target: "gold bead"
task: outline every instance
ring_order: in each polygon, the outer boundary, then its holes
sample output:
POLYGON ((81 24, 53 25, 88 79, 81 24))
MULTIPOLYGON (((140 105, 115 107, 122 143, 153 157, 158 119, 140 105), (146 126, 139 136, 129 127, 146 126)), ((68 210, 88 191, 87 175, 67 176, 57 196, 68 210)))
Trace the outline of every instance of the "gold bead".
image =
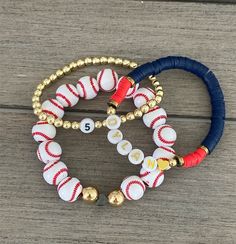
POLYGON ((92 62, 94 65, 99 64, 100 64, 100 59, 98 57, 94 57, 92 60, 92 62))
POLYGON ((39 97, 34 95, 32 98, 32 102, 39 102, 40 98, 39 97))
POLYGON ((162 97, 158 96, 156 96, 155 99, 158 105, 162 100, 162 97))
POLYGON ((164 170, 168 170, 172 167, 169 165, 169 159, 160 159, 162 158, 156 160, 158 165, 159 170, 164 171, 164 170))
POLYGON ((123 61, 121 58, 116 58, 115 60, 115 64, 118 65, 122 65, 123 61))
POLYGON ((50 124, 54 124, 55 120, 55 117, 51 115, 50 114, 47 118, 47 122, 50 124))
POLYGON ((152 100, 148 101, 148 103, 147 103, 150 108, 154 108, 155 107, 157 103, 155 99, 150 99, 152 100))
POLYGON ((47 118, 47 114, 43 112, 39 114, 39 119, 43 121, 45 121, 47 118))
POLYGON ((35 108, 34 110, 34 114, 37 115, 39 115, 42 111, 42 109, 40 108, 35 108))
POLYGON ((108 115, 112 115, 116 114, 116 109, 114 107, 110 106, 109 108, 108 106, 107 113, 108 115))
POLYGON ((101 121, 96 121, 95 124, 95 128, 101 128, 103 125, 101 121))
POLYGON ((162 86, 157 86, 156 88, 155 86, 155 91, 157 91, 161 90, 162 91, 163 90, 162 86))
POLYGON ((101 57, 100 60, 101 64, 106 64, 108 61, 107 57, 101 57))
POLYGON ((126 119, 129 120, 134 120, 135 118, 135 116, 133 112, 129 112, 128 114, 127 112, 126 119))
POLYGON ((107 126, 107 123, 105 119, 103 122, 102 120, 102 126, 105 127, 107 126))
POLYGON ((130 61, 126 59, 124 60, 123 61, 123 66, 128 67, 130 65, 130 61))
POLYGON ((134 112, 134 116, 139 118, 142 117, 143 114, 141 110, 139 109, 135 109, 134 112))
POLYGON ((98 198, 98 194, 99 196, 97 189, 93 187, 85 187, 87 188, 83 188, 82 193, 82 197, 84 201, 92 203, 96 201, 98 198))
POLYGON ((34 102, 32 105, 32 106, 35 110, 35 108, 40 108, 41 107, 41 103, 37 102, 34 102))
POLYGON ((137 68, 138 66, 138 64, 134 62, 131 62, 129 66, 131 67, 129 68, 137 68))
POLYGON ((42 91, 40 90, 36 90, 34 93, 35 96, 39 96, 38 97, 42 95, 42 91))
POLYGON ((91 65, 92 63, 92 59, 89 57, 87 57, 87 59, 86 57, 84 61, 85 65, 91 65))
POLYGON ((57 70, 56 73, 57 76, 60 77, 64 75, 62 74, 64 74, 62 70, 57 70))
POLYGON ((125 115, 121 115, 120 118, 122 123, 125 123, 127 120, 125 115))
POLYGON ((209 150, 206 146, 202 145, 200 148, 204 150, 206 153, 207 154, 209 154, 209 150))
POLYGON ((63 126, 63 128, 67 129, 71 128, 71 122, 69 121, 64 121, 63 126))
POLYGON ((71 125, 72 129, 76 130, 80 128, 80 123, 75 121, 74 123, 73 121, 71 125))
POLYGON ((152 81, 152 83, 156 81, 158 79, 156 77, 151 75, 152 76, 147 77, 150 78, 148 79, 152 81))
POLYGON ((108 64, 114 64, 115 62, 115 58, 111 57, 109 57, 108 60, 108 64))
POLYGON ((150 107, 146 104, 144 105, 142 105, 140 109, 142 112, 143 113, 147 113, 150 109, 150 107))
POLYGON ((169 166, 171 167, 175 167, 177 165, 177 161, 174 157, 173 159, 169 159, 169 166))
POLYGON ((86 63, 82 60, 80 58, 77 62, 77 66, 79 67, 83 67, 85 64, 86 63))
POLYGON ((65 74, 70 72, 70 67, 68 66, 64 66, 62 70, 63 70, 63 74, 64 72, 65 74))
POLYGON ((42 83, 41 83, 37 86, 37 90, 41 90, 42 91, 45 87, 46 86, 42 83))
POLYGON ((59 118, 57 118, 56 120, 55 118, 54 125, 56 127, 61 127, 63 124, 63 120, 59 118))
POLYGON ((158 87, 160 84, 157 80, 153 82, 152 83, 152 84, 154 87, 158 87))
POLYGON ((75 69, 77 66, 78 65, 74 62, 71 62, 69 65, 70 70, 71 69, 75 69))
POLYGON ((44 85, 47 86, 51 83, 51 80, 49 79, 45 79, 43 82, 44 85))
POLYGON ((117 206, 117 207, 122 205, 124 203, 125 199, 124 195, 123 194, 120 190, 116 190, 112 192, 108 195, 108 202, 113 206, 117 206))
POLYGON ((55 81, 57 79, 57 75, 55 74, 53 74, 49 77, 50 81, 55 81))
POLYGON ((161 98, 164 94, 164 92, 160 90, 156 92, 157 97, 158 96, 161 96, 161 98))

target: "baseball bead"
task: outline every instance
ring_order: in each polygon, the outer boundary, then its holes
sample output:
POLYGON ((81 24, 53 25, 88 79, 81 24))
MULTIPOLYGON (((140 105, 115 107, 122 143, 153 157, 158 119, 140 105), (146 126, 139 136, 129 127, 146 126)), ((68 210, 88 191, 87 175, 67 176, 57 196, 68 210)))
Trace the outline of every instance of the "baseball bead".
POLYGON ((134 149, 129 153, 128 158, 131 163, 135 165, 141 164, 144 158, 144 153, 139 149, 134 149))
POLYGON ((47 163, 59 161, 61 156, 62 152, 61 146, 56 142, 51 140, 48 140, 43 142, 38 146, 37 155, 39 160, 47 164, 47 163))
POLYGON ((156 170, 151 172, 147 171, 143 168, 141 168, 140 173, 140 177, 145 184, 150 188, 154 188, 157 187, 162 184, 162 183, 164 179, 164 174, 161 170, 160 172, 157 168, 156 170))
POLYGON ((117 149, 118 153, 124 156, 129 154, 130 153, 132 149, 132 145, 129 141, 125 140, 120 141, 117 145, 117 149))
POLYGON ((153 153, 153 157, 156 159, 172 159, 175 155, 175 150, 170 147, 168 147, 160 146, 160 147, 156 149, 153 153))
POLYGON ((46 182, 51 185, 58 185, 62 180, 68 176, 68 169, 66 165, 62 162, 60 161, 56 161, 58 162, 54 162, 46 164, 43 170, 43 177, 46 182))
POLYGON ((145 157, 143 161, 142 166, 145 170, 151 172, 156 170, 157 168, 157 162, 154 157, 150 156, 146 156, 148 157, 145 157))
POLYGON ((95 124, 93 120, 89 118, 86 118, 82 120, 80 124, 80 130, 84 133, 90 133, 94 130, 95 126, 95 124))
MULTIPOLYGON (((138 89, 139 87, 139 83, 136 84, 130 88, 129 88, 125 97, 126 98, 128 99, 133 97, 135 93, 138 89)), ((119 83, 123 77, 123 75, 118 81, 116 88, 117 91, 119 84, 119 83)))
POLYGON ((164 124, 166 123, 167 115, 164 109, 157 106, 149 111, 148 113, 144 114, 143 119, 144 124, 148 127, 154 129, 160 125, 164 124))
POLYGON ((113 91, 116 87, 118 80, 118 75, 114 70, 107 68, 106 69, 102 69, 97 75, 97 79, 99 87, 102 91, 108 92, 113 91))
POLYGON ((121 190, 126 198, 129 200, 138 200, 143 197, 144 193, 146 189, 145 185, 143 182, 140 177, 136 176, 130 176, 123 180, 123 181, 121 184, 121 190))
POLYGON ((155 97, 155 92, 150 88, 139 88, 135 93, 133 96, 134 103, 137 108, 139 108, 143 105, 147 103, 147 102, 155 97))
POLYGON ((123 139, 123 135, 121 131, 116 129, 114 130, 110 130, 107 135, 108 141, 113 144, 117 144, 118 143, 123 139))
POLYGON ((56 99, 65 107, 72 107, 76 105, 78 103, 79 99, 79 95, 77 90, 76 87, 71 84, 63 84, 65 85, 61 85, 56 91, 56 99))
POLYGON ((97 96, 99 89, 98 83, 96 79, 92 77, 88 76, 85 76, 81 78, 77 81, 77 85, 76 87, 78 91, 80 97, 85 99, 88 100, 95 98, 97 96))
POLYGON ((48 114, 48 115, 52 115, 56 118, 62 118, 64 115, 64 108, 60 102, 55 99, 51 99, 44 101, 42 104, 42 112, 44 112, 48 114))
POLYGON ((153 133, 153 139, 156 145, 160 147, 161 146, 165 146, 163 147, 169 146, 169 147, 174 145, 175 142, 177 137, 175 130, 169 125, 165 124, 166 125, 161 125, 156 128, 153 133))
POLYGON ((65 201, 69 202, 73 202, 77 200, 82 191, 82 186, 80 182, 77 178, 68 177, 64 179, 59 183, 59 184, 57 188, 58 193, 60 198, 65 201))
POLYGON ((33 137, 36 142, 42 142, 48 140, 52 140, 56 135, 56 130, 54 126, 49 124, 45 121, 38 121, 32 128, 32 135, 33 137))
POLYGON ((118 129, 120 127, 121 121, 120 117, 116 115, 109 115, 106 120, 106 124, 108 128, 108 129, 112 130, 114 129, 118 129))

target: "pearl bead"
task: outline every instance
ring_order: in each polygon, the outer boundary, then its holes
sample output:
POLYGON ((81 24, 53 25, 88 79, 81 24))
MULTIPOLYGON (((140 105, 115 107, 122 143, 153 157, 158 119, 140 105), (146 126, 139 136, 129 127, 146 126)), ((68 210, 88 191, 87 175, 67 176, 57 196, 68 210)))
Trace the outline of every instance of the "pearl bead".
POLYGON ((124 202, 125 198, 123 194, 120 190, 116 190, 112 192, 108 195, 108 202, 113 206, 121 206, 124 202))
POLYGON ((82 120, 80 124, 80 130, 84 133, 90 133, 94 130, 95 126, 95 125, 93 120, 89 118, 86 118, 82 120))
POLYGON ((93 187, 85 187, 87 188, 83 188, 82 192, 82 196, 83 200, 87 201, 85 202, 91 202, 89 203, 95 202, 98 198, 98 193, 97 189, 96 189, 93 187))

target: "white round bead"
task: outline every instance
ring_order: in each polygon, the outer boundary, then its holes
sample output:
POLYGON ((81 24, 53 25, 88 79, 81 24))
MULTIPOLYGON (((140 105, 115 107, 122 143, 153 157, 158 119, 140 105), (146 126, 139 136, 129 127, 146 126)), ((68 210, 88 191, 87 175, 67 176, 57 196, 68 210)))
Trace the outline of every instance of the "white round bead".
POLYGON ((48 140, 52 140, 56 135, 56 130, 54 126, 49 124, 45 121, 38 121, 32 128, 32 135, 33 137, 36 142, 42 142, 48 140))
MULTIPOLYGON (((135 93, 138 89, 139 87, 139 83, 136 84, 130 88, 129 88, 125 97, 125 98, 130 99, 128 98, 133 98, 133 97, 135 93)), ((123 77, 124 76, 120 77, 120 80, 119 78, 116 88, 117 91, 120 82, 123 77)))
POLYGON ((165 124, 166 125, 161 125, 156 128, 153 133, 153 139, 156 145, 160 147, 161 146, 173 146, 176 140, 177 136, 177 135, 174 129, 169 125, 165 124))
POLYGON ((109 68, 105 68, 107 69, 102 69, 97 75, 97 79, 99 87, 102 91, 108 92, 113 91, 116 87, 118 80, 118 74, 113 70, 109 68))
POLYGON ((117 129, 120 127, 121 121, 120 117, 116 115, 109 115, 106 120, 106 124, 107 126, 110 130, 117 129))
POLYGON ((137 176, 130 176, 123 180, 123 181, 121 184, 121 189, 125 197, 129 200, 138 200, 143 197, 144 193, 146 188, 145 185, 141 179, 137 176))
POLYGON ((151 171, 155 171, 157 168, 157 162, 154 157, 150 156, 146 156, 148 157, 145 157, 143 161, 142 166, 145 170, 151 172, 151 171))
POLYGON ((155 108, 151 109, 148 113, 144 114, 143 119, 144 124, 148 127, 154 129, 160 125, 164 124, 166 123, 167 115, 164 109, 157 106, 155 108))
POLYGON ((51 99, 44 101, 42 104, 42 112, 44 112, 48 114, 48 115, 52 115, 56 118, 62 118, 64 115, 64 108, 60 102, 55 99, 51 99))
POLYGON ((155 97, 155 92, 150 88, 139 88, 135 93, 133 96, 134 103, 137 108, 139 108, 143 105, 147 103, 147 102, 155 97))
POLYGON ((76 105, 78 103, 79 99, 79 95, 77 90, 76 87, 71 84, 62 84, 56 91, 56 99, 65 107, 72 107, 76 105))
POLYGON ((147 171, 143 168, 141 168, 140 173, 140 177, 145 183, 148 187, 153 188, 157 187, 162 184, 162 183, 164 179, 164 174, 163 172, 158 170, 158 169, 154 171, 151 172, 147 171))
POLYGON ((65 201, 72 202, 76 201, 81 193, 82 191, 82 186, 80 182, 77 178, 68 177, 64 179, 59 183, 59 184, 57 188, 58 193, 60 198, 65 201))
POLYGON ((113 144, 117 144, 118 143, 123 139, 123 135, 121 131, 117 129, 113 130, 110 130, 107 135, 108 141, 113 144))
POLYGON ((47 163, 59 161, 61 157, 62 151, 61 147, 57 142, 50 140, 48 140, 43 142, 38 146, 37 155, 39 160, 47 164, 47 163))
POLYGON ((78 91, 80 97, 85 99, 88 100, 95 98, 97 96, 99 89, 98 83, 96 79, 92 77, 88 76, 85 76, 81 78, 77 81, 77 85, 76 87, 78 91))
POLYGON ((172 159, 175 155, 175 150, 170 147, 166 147, 162 146, 158 148, 153 152, 153 157, 156 159, 160 159, 158 158, 165 159, 172 159))
POLYGON ((94 121, 92 119, 88 118, 85 118, 81 121, 80 126, 80 130, 84 133, 90 133, 94 130, 95 126, 94 121))
POLYGON ((124 156, 129 154, 132 149, 132 145, 129 141, 125 140, 120 141, 117 145, 117 149, 118 153, 124 156))
POLYGON ((139 149, 134 149, 129 153, 128 158, 131 163, 135 165, 141 164, 144 158, 144 153, 139 149))
POLYGON ((62 162, 60 161, 55 162, 46 164, 43 170, 43 177, 46 182, 51 185, 58 185, 62 180, 68 176, 68 169, 66 165, 62 162))

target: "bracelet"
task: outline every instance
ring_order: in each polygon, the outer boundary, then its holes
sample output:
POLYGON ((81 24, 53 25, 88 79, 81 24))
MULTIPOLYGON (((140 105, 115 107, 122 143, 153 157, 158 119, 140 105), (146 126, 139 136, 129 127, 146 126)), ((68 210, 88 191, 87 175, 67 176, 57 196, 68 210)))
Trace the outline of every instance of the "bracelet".
POLYGON ((207 67, 201 63, 195 60, 186 57, 172 56, 168 56, 170 57, 161 58, 151 62, 142 65, 138 67, 127 75, 127 77, 124 77, 121 82, 122 86, 119 86, 116 92, 111 96, 109 104, 116 104, 115 109, 123 100, 128 88, 131 86, 131 80, 132 84, 136 84, 142 81, 146 77, 150 76, 150 75, 154 76, 166 70, 173 69, 181 69, 194 74, 203 80, 207 88, 211 101, 212 111, 211 122, 211 126, 209 131, 205 139, 203 140, 202 145, 193 152, 186 155, 182 157, 178 156, 170 160, 166 160, 166 167, 175 166, 182 166, 187 168, 196 166, 202 162, 205 157, 213 151, 215 147, 218 143, 223 133, 224 128, 225 110, 225 106, 223 93, 221 89, 218 81, 213 72, 207 67))
MULTIPOLYGON (((91 65, 108 64, 118 65, 130 68, 132 69, 137 67, 138 65, 136 62, 125 59, 110 57, 96 57, 92 58, 88 57, 71 63, 58 70, 48 78, 42 81, 37 87, 32 98, 32 106, 34 110, 34 114, 37 115, 40 121, 46 121, 56 127, 62 127, 66 129, 80 129, 80 122, 76 121, 68 121, 62 120, 64 113, 64 107, 59 101, 67 100, 68 105, 74 106, 78 101, 78 93, 73 85, 68 84, 58 88, 61 94, 56 99, 52 99, 48 100, 41 104, 40 99, 42 95, 45 88, 70 72, 82 67, 91 65), (73 102, 68 101, 67 97, 63 93, 64 89, 70 90, 71 94, 73 94, 74 98, 73 102)), ((156 78, 157 77, 149 76, 148 78, 152 83, 154 87, 155 93, 152 99, 143 105, 140 109, 136 109, 132 112, 130 112, 125 115, 121 115, 120 118, 122 123, 141 117, 146 110, 148 106, 155 107, 156 104, 161 102, 163 95, 163 90, 156 78)), ((102 126, 106 127, 106 120, 102 121, 96 121, 94 125, 95 128, 101 128, 102 126)), ((87 84, 86 82, 91 82, 93 87, 97 93, 99 89, 95 79, 91 81, 87 80, 83 81, 87 84)), ((110 106, 107 111, 108 114, 115 114, 116 111, 113 106, 110 106)), ((77 90, 81 89, 84 93, 83 85, 79 81, 77 85, 77 90)), ((120 81, 118 86, 122 85, 120 81)))

